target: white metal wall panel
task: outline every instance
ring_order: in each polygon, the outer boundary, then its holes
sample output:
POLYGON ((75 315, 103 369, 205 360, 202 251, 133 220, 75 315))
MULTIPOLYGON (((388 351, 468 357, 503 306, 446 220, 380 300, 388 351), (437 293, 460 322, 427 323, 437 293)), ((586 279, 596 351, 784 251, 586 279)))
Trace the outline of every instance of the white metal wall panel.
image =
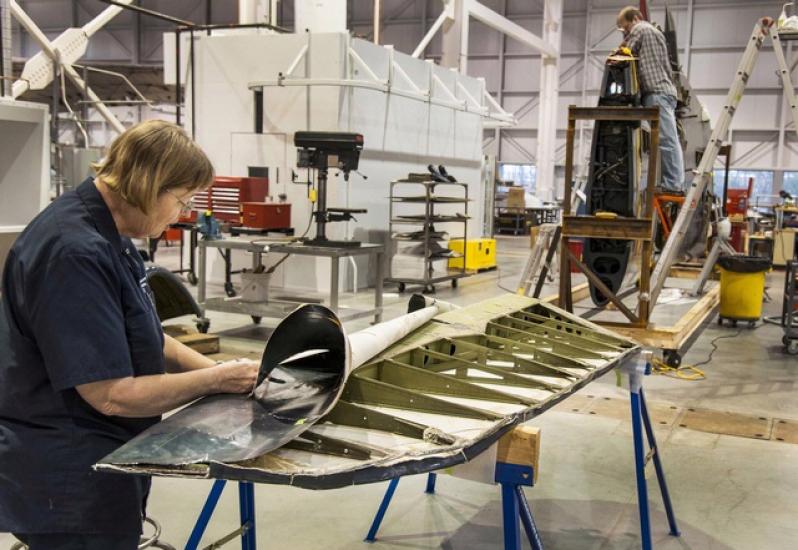
MULTIPOLYGON (((690 79, 693 89, 728 89, 734 80, 737 67, 742 55, 742 51, 719 51, 696 51, 692 53, 690 79)), ((771 87, 777 90, 781 90, 780 80, 776 74, 777 64, 774 54, 769 50, 763 48, 747 86, 752 88, 763 87, 771 87)))
POLYGON ((758 19, 767 15, 775 18, 781 10, 781 3, 777 3, 757 1, 743 4, 735 4, 731 3, 727 6, 720 6, 716 4, 712 7, 696 6, 694 18, 694 33, 692 44, 698 46, 731 45, 744 47, 748 40, 758 19))
MULTIPOLYGON (((476 54, 495 53, 499 51, 501 47, 501 34, 480 22, 471 18, 469 26, 469 54, 476 54)), ((472 62, 469 59, 469 64, 472 62)))
MULTIPOLYGON (((775 130, 779 127, 778 106, 778 95, 751 93, 743 97, 734 116, 732 130, 743 130, 747 129, 758 130, 775 130)), ((712 121, 717 120, 726 100, 726 93, 721 94, 702 94, 700 98, 709 113, 712 121)))
POLYGON ((736 168, 764 169, 766 170, 771 169, 776 166, 777 160, 777 134, 774 132, 741 132, 739 135, 735 136, 732 160, 736 168))

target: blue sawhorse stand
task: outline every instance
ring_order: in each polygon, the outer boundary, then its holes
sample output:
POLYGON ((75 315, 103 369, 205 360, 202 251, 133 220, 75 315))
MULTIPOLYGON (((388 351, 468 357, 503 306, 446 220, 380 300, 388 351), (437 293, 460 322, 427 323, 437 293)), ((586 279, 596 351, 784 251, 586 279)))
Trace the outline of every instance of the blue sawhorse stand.
MULTIPOLYGON (((250 482, 238 482, 241 526, 215 543, 215 545, 221 545, 241 536, 242 550, 256 550, 254 491, 254 485, 250 482)), ((215 481, 197 520, 184 550, 197 550, 201 539, 217 505, 227 481, 219 479, 215 481)))
POLYGON ((672 505, 659 452, 647 407, 642 384, 643 376, 651 373, 652 352, 644 352, 644 361, 630 364, 621 368, 629 377, 629 381, 634 449, 638 497, 638 503, 641 531, 641 547, 645 550, 653 549, 651 534, 648 500, 648 492, 645 474, 645 467, 649 459, 653 459, 658 483, 669 525, 669 533, 673 536, 680 536, 672 505), (648 443, 649 450, 646 454, 643 434, 644 429, 648 443))
MULTIPOLYGON (((647 483, 645 477, 645 467, 649 459, 653 459, 671 536, 680 536, 670 498, 660 456, 642 388, 642 378, 651 373, 651 352, 645 352, 643 361, 630 362, 620 369, 629 376, 633 439, 641 533, 641 546, 643 550, 652 550, 652 546, 647 483), (644 431, 650 451, 645 452, 644 431)), ((523 492, 522 486, 532 486, 532 467, 497 462, 496 469, 496 481, 501 484, 503 512, 504 540, 506 550, 520 549, 520 539, 519 518, 524 527, 533 550, 543 549, 530 509, 523 492)), ((373 542, 398 484, 399 478, 391 480, 365 540, 373 542)), ((430 473, 426 493, 434 493, 436 474, 430 473)))
MULTIPOLYGON (((495 472, 495 480, 501 485, 502 497, 504 539, 504 546, 506 550, 520 550, 521 546, 520 523, 524 526, 525 531, 533 550, 542 550, 542 544, 529 506, 523 491, 523 486, 532 486, 534 478, 533 468, 529 466, 497 462, 495 472)), ((395 478, 390 481, 385 494, 366 537, 365 542, 374 542, 379 529, 397 486, 400 478, 395 478)), ((430 473, 427 480, 426 493, 430 494, 434 493, 437 474, 430 473)))

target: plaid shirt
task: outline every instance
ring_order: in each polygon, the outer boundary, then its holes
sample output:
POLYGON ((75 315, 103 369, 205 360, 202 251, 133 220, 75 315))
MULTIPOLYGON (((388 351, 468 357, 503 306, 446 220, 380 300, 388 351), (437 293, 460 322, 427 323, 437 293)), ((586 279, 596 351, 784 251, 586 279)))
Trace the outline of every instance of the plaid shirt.
POLYGON ((639 58, 638 70, 642 94, 661 94, 677 97, 677 91, 672 80, 670 62, 665 39, 663 34, 649 23, 642 20, 634 26, 626 39, 626 43, 635 56, 639 58))

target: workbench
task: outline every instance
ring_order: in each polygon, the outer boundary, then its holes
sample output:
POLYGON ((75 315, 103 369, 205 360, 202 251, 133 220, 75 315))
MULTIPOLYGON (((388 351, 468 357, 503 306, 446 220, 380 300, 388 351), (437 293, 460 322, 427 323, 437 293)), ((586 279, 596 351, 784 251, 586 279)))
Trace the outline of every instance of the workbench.
POLYGON ((328 307, 343 321, 373 316, 376 324, 382 319, 383 267, 384 245, 365 243, 356 247, 333 247, 311 246, 281 238, 260 237, 253 239, 236 238, 214 239, 201 239, 198 244, 198 286, 197 297, 202 313, 202 320, 206 321, 205 311, 219 311, 249 315, 256 324, 264 317, 271 318, 282 318, 302 303, 320 303, 317 298, 287 297, 260 302, 245 301, 238 297, 207 297, 207 249, 212 248, 221 249, 229 260, 231 250, 242 250, 252 254, 252 268, 256 271, 264 269, 263 256, 270 253, 331 258, 331 271, 328 307), (367 255, 374 257, 376 264, 376 278, 374 294, 374 308, 367 310, 356 310, 339 306, 339 287, 340 281, 339 262, 340 258, 367 255))

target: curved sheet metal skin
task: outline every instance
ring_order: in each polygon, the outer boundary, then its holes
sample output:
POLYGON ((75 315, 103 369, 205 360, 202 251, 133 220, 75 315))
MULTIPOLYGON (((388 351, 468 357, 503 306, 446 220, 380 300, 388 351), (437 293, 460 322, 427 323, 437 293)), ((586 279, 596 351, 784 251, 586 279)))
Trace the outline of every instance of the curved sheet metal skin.
POLYGON ((246 395, 221 394, 207 397, 184 409, 144 432, 113 453, 104 458, 103 462, 123 464, 183 465, 202 462, 219 461, 225 462, 245 460, 277 448, 299 435, 311 425, 298 424, 294 421, 277 417, 257 401, 246 395))
POLYGON ((279 324, 267 342, 255 389, 250 395, 220 394, 206 397, 190 405, 145 431, 105 458, 103 462, 122 464, 182 465, 210 461, 240 461, 259 456, 283 445, 309 428, 333 406, 343 388, 348 370, 350 357, 347 339, 340 322, 332 311, 320 305, 304 305, 295 310, 279 324))
POLYGON ((161 321, 170 319, 190 314, 202 318, 202 311, 188 290, 175 274, 163 267, 150 263, 146 268, 146 276, 154 297, 156 310, 161 321))
POLYGON ((261 406, 281 421, 304 424, 314 422, 331 408, 342 391, 347 374, 350 369, 351 354, 344 330, 336 315, 326 307, 318 305, 304 305, 293 312, 280 323, 270 337, 266 345, 253 397, 261 406))
MULTIPOLYGON (((640 350, 636 344, 592 323, 532 298, 509 295, 441 313, 360 366, 354 365, 337 402, 316 424, 275 450, 242 461, 209 460, 194 464, 151 464, 146 459, 137 463, 115 460, 113 454, 95 467, 101 470, 127 473, 185 477, 209 477, 323 489, 373 482, 408 474, 432 471, 470 461, 516 425, 544 412, 623 362, 633 360, 640 350)), ((403 326, 408 315, 383 325, 403 326)), ((356 339, 350 340, 354 351, 356 339)))
POLYGON ((120 465, 187 465, 196 463, 237 462, 263 455, 298 437, 331 410, 343 392, 349 372, 439 314, 440 308, 433 306, 357 332, 348 337, 336 315, 326 307, 318 305, 302 305, 282 320, 267 341, 254 391, 249 395, 222 394, 206 397, 188 406, 137 436, 100 462, 120 465))

